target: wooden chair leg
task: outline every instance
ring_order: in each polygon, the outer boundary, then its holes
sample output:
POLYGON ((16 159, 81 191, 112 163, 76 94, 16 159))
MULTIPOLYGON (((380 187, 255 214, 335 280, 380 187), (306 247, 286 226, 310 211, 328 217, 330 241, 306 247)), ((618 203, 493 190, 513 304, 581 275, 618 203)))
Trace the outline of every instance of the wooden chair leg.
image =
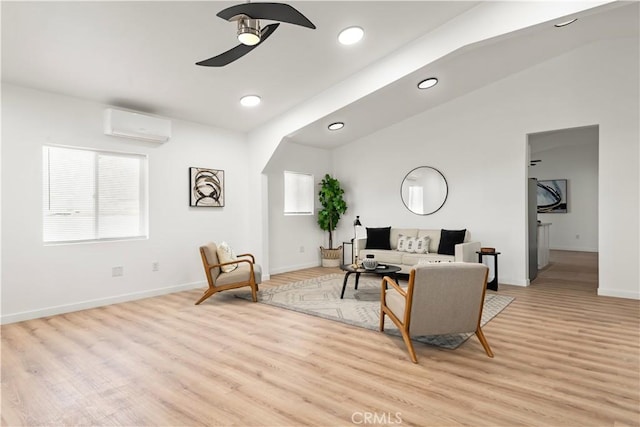
POLYGON ((476 331, 477 332, 475 332, 485 351, 488 356, 489 357, 493 358, 494 356, 490 347, 479 325, 476 331))
POLYGON ((384 309, 381 306, 379 330, 382 331, 380 332, 384 331, 385 313, 384 309))
POLYGON ((403 339, 408 350, 412 361, 413 363, 417 363, 417 357, 411 340, 408 331, 407 331, 403 328, 400 329, 403 339))
POLYGON ((252 299, 253 302, 257 302, 257 293, 258 287, 256 283, 254 282, 249 286, 251 287, 252 299))
POLYGON ((215 288, 209 288, 208 290, 204 292, 203 296, 194 304, 197 305, 198 305, 205 300, 211 296, 216 292, 215 288))

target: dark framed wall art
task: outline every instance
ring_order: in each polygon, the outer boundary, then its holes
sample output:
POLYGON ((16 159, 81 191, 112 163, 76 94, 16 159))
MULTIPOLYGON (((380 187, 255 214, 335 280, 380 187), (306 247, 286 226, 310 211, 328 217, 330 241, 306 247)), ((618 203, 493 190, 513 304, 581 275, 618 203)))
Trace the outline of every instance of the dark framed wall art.
POLYGON ((190 206, 195 207, 224 207, 224 170, 211 169, 207 168, 189 167, 189 180, 190 206))
POLYGON ((537 184, 537 213, 568 213, 567 192, 567 179, 557 179, 555 180, 539 180, 537 184))

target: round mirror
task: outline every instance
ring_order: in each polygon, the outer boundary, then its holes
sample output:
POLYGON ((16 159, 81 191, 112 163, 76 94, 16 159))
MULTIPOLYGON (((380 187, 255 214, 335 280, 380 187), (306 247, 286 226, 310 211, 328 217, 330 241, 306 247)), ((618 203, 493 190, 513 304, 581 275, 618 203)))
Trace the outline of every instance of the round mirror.
POLYGON ((434 168, 426 166, 422 166, 411 170, 405 177, 401 186, 401 197, 404 204, 411 212, 420 215, 428 215, 437 212, 444 204, 447 198, 448 192, 448 186, 445 178, 440 171, 434 168))

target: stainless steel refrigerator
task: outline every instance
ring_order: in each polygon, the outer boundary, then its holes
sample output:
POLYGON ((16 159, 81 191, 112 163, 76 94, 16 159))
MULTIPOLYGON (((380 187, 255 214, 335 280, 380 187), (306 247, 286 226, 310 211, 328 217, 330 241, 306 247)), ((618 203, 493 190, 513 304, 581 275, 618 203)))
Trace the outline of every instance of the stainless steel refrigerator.
POLYGON ((529 273, 529 282, 533 281, 537 276, 538 268, 538 233, 537 210, 537 178, 529 178, 528 187, 528 225, 529 273))

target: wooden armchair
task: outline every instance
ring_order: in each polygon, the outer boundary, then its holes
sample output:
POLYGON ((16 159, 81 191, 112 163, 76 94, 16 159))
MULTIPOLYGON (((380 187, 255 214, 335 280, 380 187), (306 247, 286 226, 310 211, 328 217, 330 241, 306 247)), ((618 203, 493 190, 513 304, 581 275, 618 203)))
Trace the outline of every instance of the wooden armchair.
POLYGON ((470 332, 475 332, 488 357, 494 357, 480 326, 486 288, 488 269, 485 265, 477 263, 435 263, 416 266, 410 273, 408 288, 402 288, 387 275, 382 279, 381 300, 380 331, 384 330, 385 314, 389 317, 400 330, 413 362, 417 364, 417 359, 410 336, 439 335, 470 332))
POLYGON ((239 254, 237 260, 224 263, 220 263, 217 253, 217 245, 211 242, 206 245, 199 248, 209 287, 195 304, 199 304, 214 294, 221 291, 238 288, 250 285, 251 289, 253 302, 257 302, 257 298, 258 284, 261 283, 262 274, 260 265, 255 264, 255 257, 251 254, 239 254), (226 273, 222 271, 221 267, 229 264, 236 264, 239 266, 235 270, 226 273))

